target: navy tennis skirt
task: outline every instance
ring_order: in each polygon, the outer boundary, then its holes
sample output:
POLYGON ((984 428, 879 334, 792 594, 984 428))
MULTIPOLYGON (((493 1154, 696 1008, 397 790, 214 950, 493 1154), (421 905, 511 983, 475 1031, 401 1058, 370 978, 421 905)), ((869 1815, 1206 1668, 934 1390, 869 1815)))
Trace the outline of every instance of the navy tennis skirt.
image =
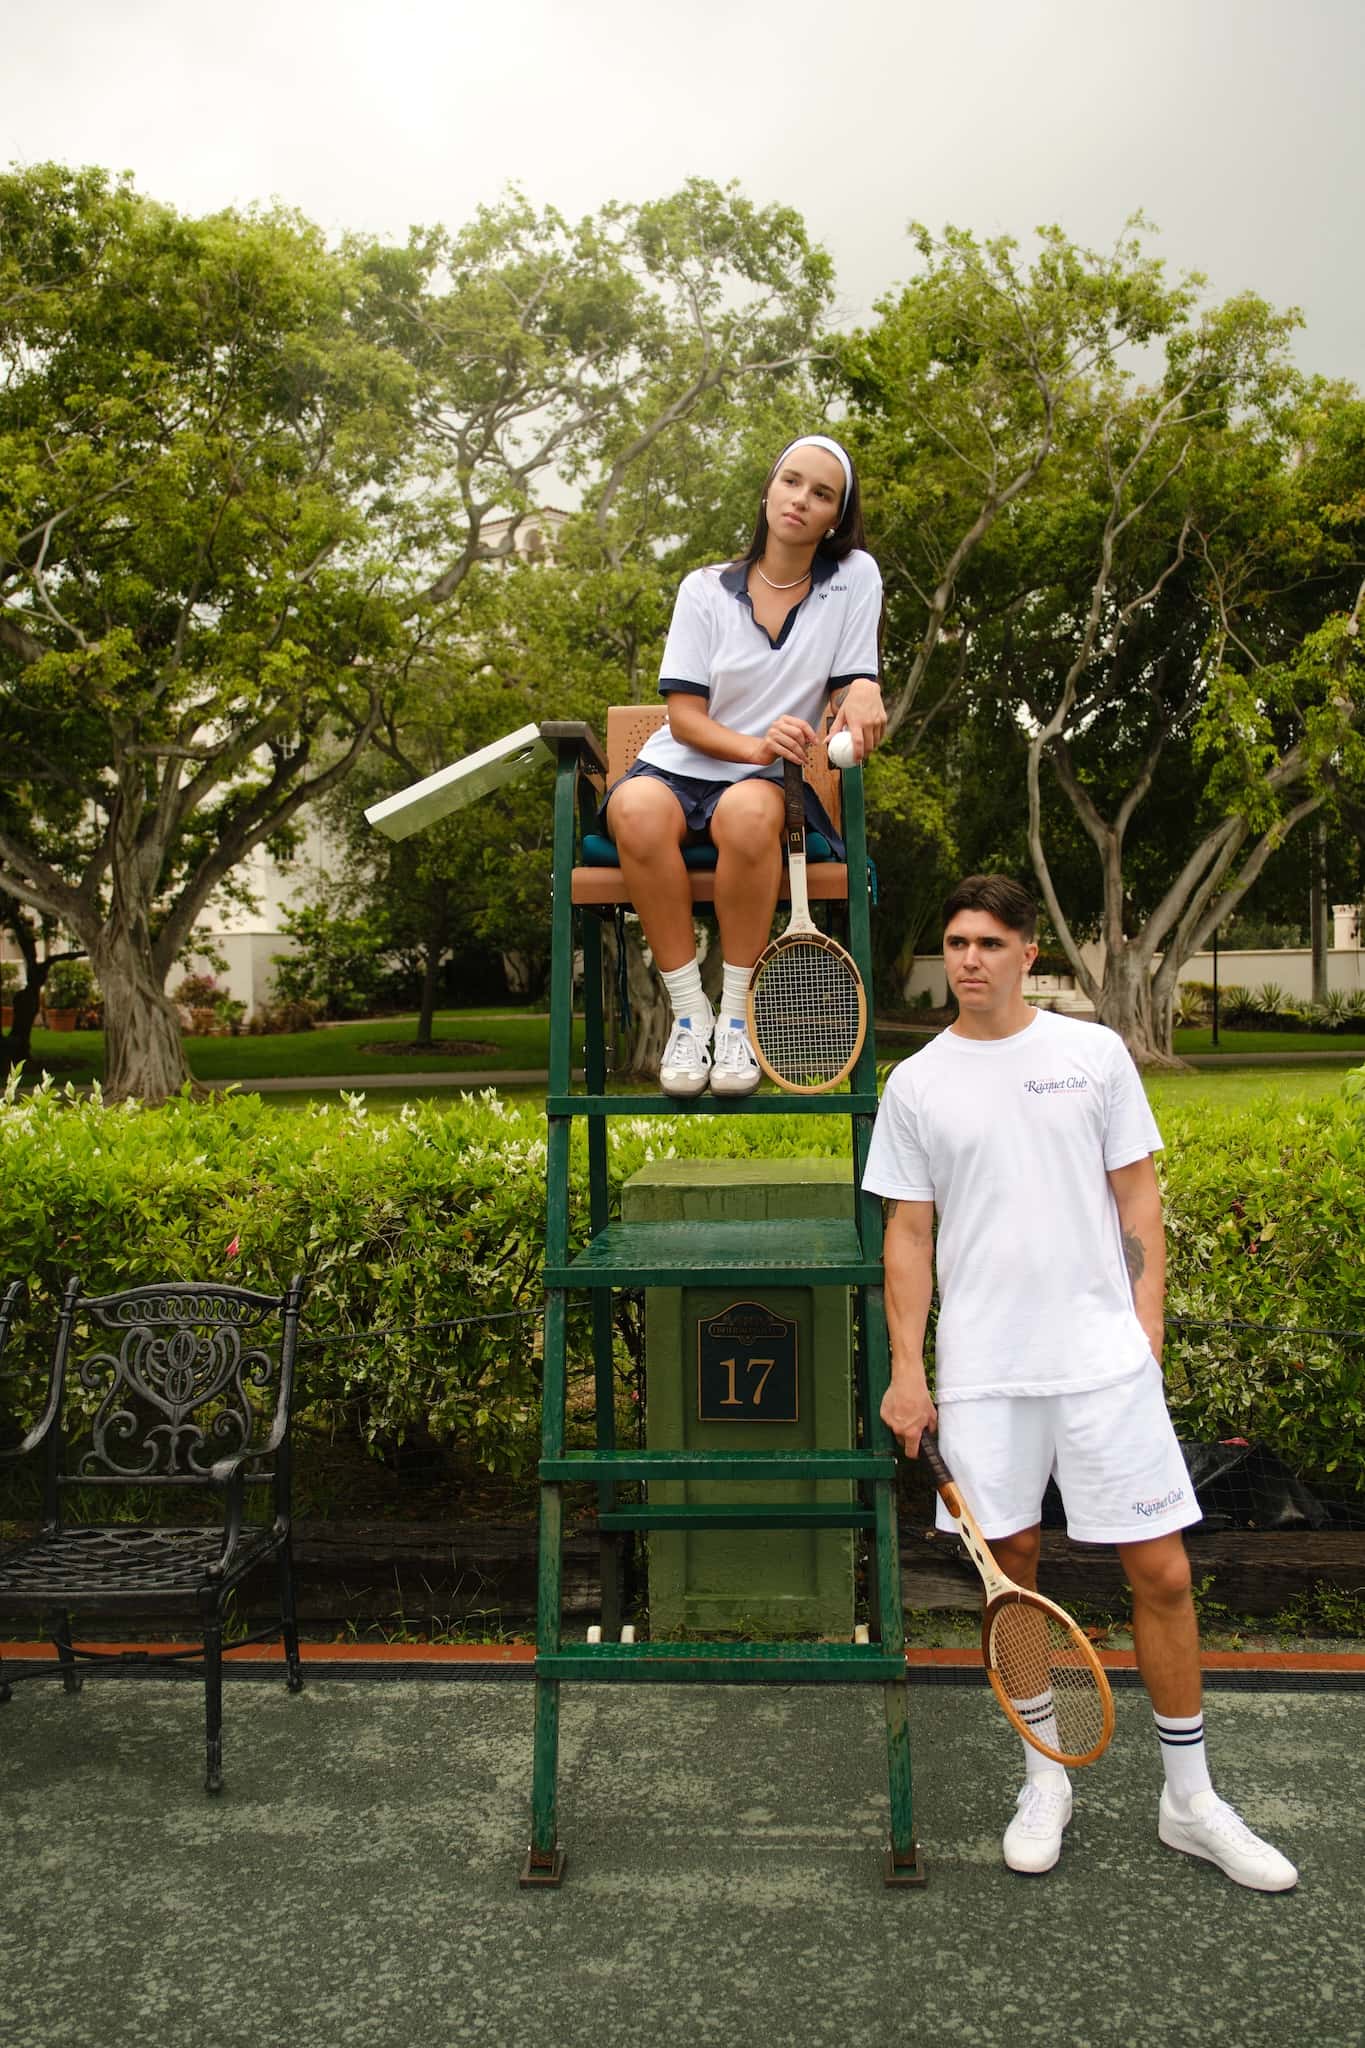
MULTIPOLYGON (((607 807, 612 796, 624 781, 640 775, 648 775, 663 782, 679 801, 690 836, 697 841, 709 840, 711 816, 722 796, 735 785, 733 780, 713 780, 679 775, 639 760, 610 787, 598 810, 598 818, 605 833, 607 807)), ((809 783, 803 783, 806 830, 821 834, 829 844, 833 858, 841 861, 846 858, 845 844, 809 783)))

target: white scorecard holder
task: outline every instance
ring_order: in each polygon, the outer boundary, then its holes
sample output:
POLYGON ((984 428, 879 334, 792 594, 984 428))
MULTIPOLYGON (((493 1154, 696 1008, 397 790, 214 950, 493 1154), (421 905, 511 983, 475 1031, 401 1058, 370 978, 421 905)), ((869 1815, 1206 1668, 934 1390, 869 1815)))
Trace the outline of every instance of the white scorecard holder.
POLYGON ((400 840, 462 808, 495 789, 520 778, 553 757, 536 724, 530 723, 365 810, 366 821, 393 840, 400 840))

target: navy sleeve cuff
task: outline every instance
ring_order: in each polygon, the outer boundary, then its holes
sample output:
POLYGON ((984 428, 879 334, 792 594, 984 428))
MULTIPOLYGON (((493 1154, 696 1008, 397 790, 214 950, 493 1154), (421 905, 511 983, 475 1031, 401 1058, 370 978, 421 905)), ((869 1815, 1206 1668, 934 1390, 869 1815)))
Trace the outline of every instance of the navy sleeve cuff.
POLYGON ((665 677, 661 677, 658 687, 659 694, 666 695, 675 692, 700 696, 704 699, 709 698, 709 686, 686 680, 665 677))
POLYGON ((858 680, 870 680, 880 685, 880 674, 875 670, 861 669, 848 674, 831 676, 827 686, 831 690, 849 685, 858 680))

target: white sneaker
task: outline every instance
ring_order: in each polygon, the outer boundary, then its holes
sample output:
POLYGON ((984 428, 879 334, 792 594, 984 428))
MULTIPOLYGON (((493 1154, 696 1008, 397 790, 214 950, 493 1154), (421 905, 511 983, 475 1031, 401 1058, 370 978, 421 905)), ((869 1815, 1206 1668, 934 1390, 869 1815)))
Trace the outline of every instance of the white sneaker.
POLYGON ((713 1060, 710 1081, 711 1093, 723 1096, 739 1096, 751 1094, 760 1084, 761 1072, 746 1029, 724 1022, 715 1030, 713 1060))
POLYGON ((698 1096, 706 1090, 711 1067, 710 1049, 713 1019, 708 1005, 704 1013, 675 1020, 661 1062, 659 1078, 662 1091, 671 1097, 688 1098, 698 1096))
POLYGON ((1072 1817, 1073 1800, 1070 1780, 1062 1770, 1028 1776, 1016 1799, 1017 1812, 1003 1836, 1004 1861, 1012 1871, 1038 1875, 1051 1869, 1059 1859, 1063 1832, 1072 1817))
POLYGON ((1289 1890, 1297 1884, 1298 1872, 1290 1861, 1251 1831, 1232 1808, 1211 1789, 1202 1790, 1191 1799, 1188 1817, 1181 1818, 1163 1787, 1159 1807, 1158 1836, 1165 1845, 1214 1863, 1238 1884, 1261 1891, 1275 1892, 1289 1890))

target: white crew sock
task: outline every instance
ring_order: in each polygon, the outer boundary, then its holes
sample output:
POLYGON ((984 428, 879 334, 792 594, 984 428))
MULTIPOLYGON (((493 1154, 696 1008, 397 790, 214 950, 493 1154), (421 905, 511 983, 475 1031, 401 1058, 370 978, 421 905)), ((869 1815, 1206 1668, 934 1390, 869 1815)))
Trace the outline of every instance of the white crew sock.
POLYGON ((1204 1725, 1202 1713, 1187 1717, 1163 1716, 1154 1712, 1154 1720, 1160 1743, 1166 1786, 1172 1802, 1181 1814, 1188 1814, 1191 1801, 1199 1792, 1212 1789, 1204 1739, 1204 1725))
POLYGON ((730 1028, 746 1029, 747 995, 753 969, 748 966, 738 967, 726 962, 724 966, 720 1004, 720 1016, 730 1028))
MULTIPOLYGON (((1013 1699, 1012 1704, 1030 1728, 1054 1749, 1060 1746, 1053 1695, 1050 1689, 1029 1699, 1013 1699)), ((1023 1747, 1027 1776, 1032 1777, 1054 1773, 1063 1768, 1054 1758, 1047 1757, 1030 1743, 1024 1742, 1023 1747)))
POLYGON ((699 963, 695 955, 691 962, 675 970, 660 970, 662 980, 668 993, 675 1022, 686 1023, 709 1038, 712 1022, 712 1013, 703 988, 699 963))

